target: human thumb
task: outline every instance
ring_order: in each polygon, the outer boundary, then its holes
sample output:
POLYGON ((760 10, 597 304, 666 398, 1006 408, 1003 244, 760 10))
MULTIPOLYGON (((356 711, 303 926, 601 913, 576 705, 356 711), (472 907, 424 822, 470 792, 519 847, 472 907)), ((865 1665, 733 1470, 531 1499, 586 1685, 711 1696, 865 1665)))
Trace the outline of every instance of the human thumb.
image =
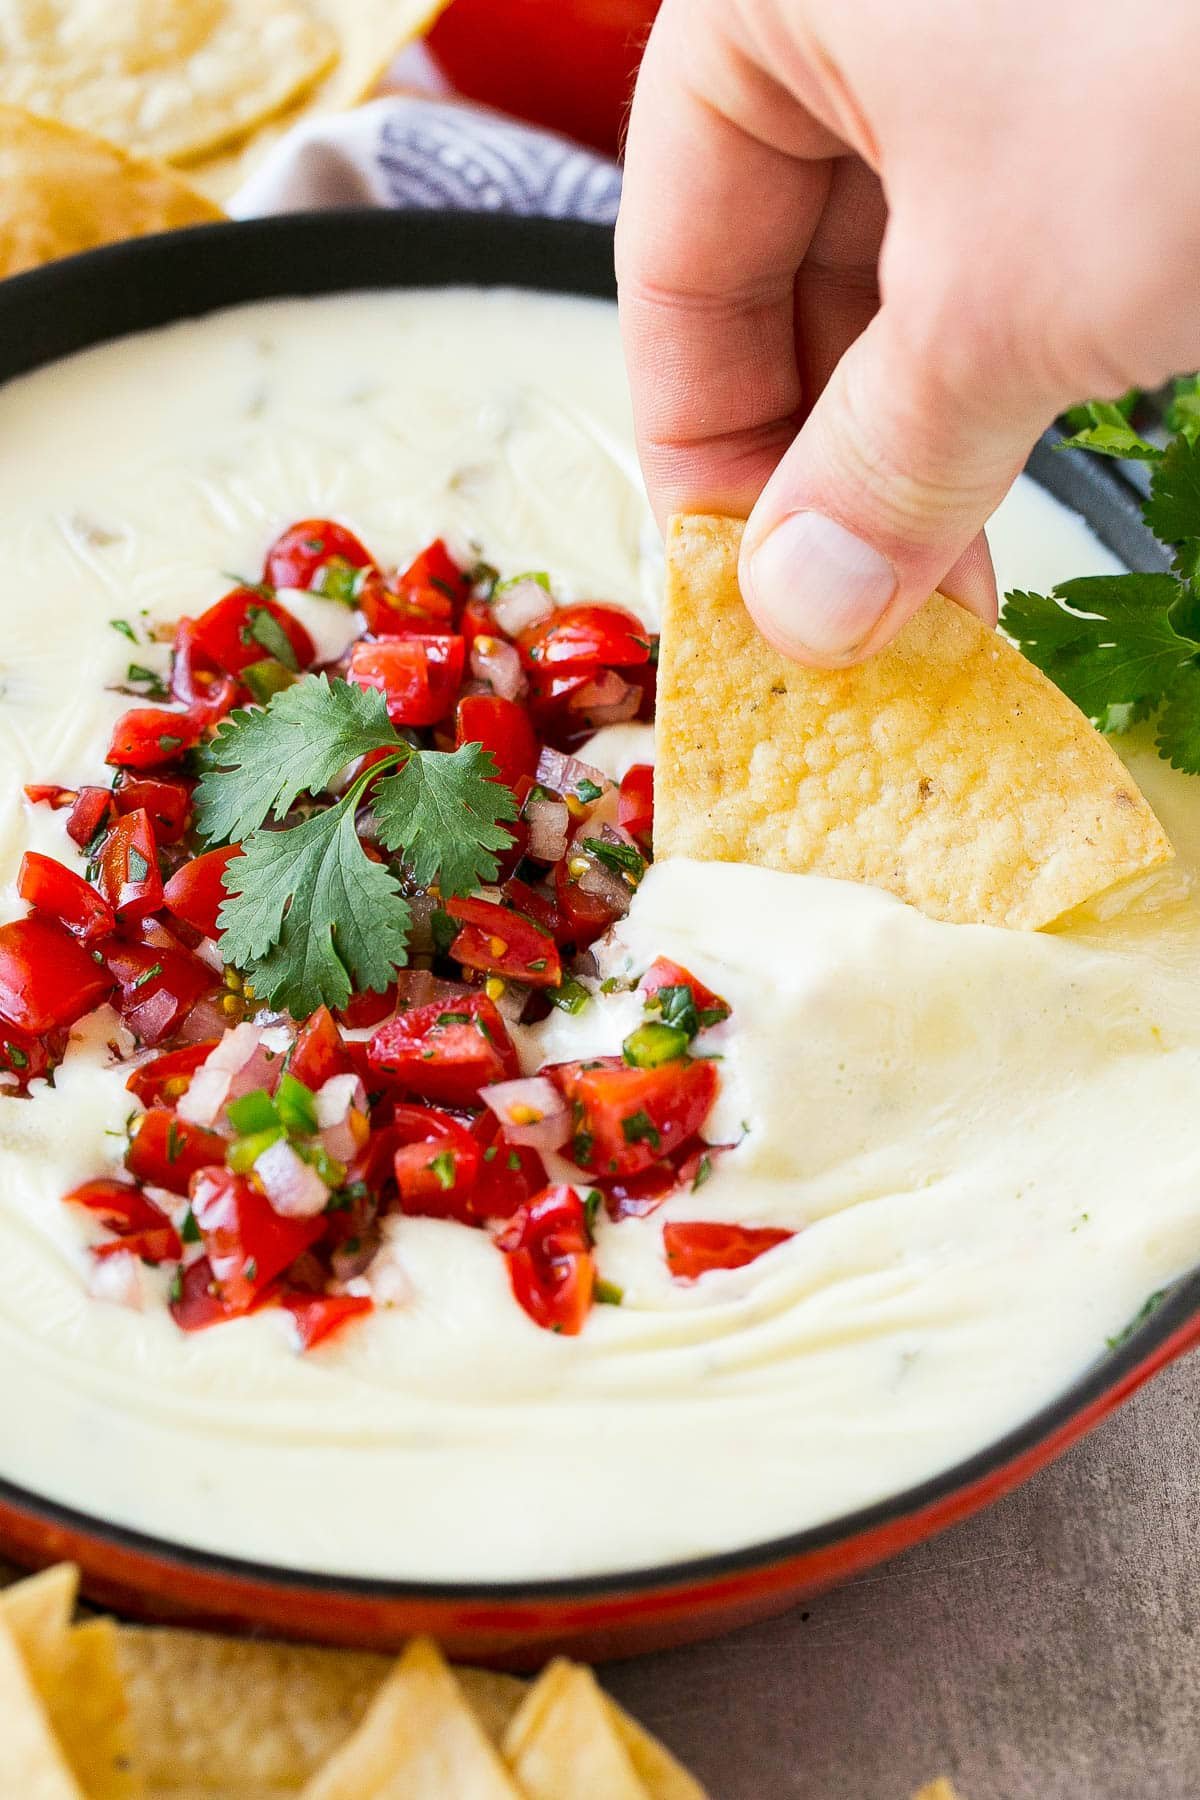
POLYGON ((844 356, 754 507, 744 535, 739 573, 744 599, 761 632, 784 654, 806 663, 834 667, 860 660, 885 645, 939 584, 990 623, 995 621, 995 585, 978 533, 1015 478, 1052 408, 1019 395, 1007 409, 999 403, 1004 384, 989 378, 986 354, 965 343, 912 348, 923 340, 901 331, 886 304, 844 356))

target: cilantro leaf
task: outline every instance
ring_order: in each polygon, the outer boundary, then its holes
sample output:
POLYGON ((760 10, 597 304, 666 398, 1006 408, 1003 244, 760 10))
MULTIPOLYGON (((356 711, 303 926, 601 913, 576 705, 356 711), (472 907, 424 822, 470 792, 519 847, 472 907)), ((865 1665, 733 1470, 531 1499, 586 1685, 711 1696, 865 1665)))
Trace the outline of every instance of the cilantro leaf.
POLYGON ((318 793, 355 758, 381 747, 406 749, 388 718, 384 694, 320 675, 306 678, 276 694, 265 708, 237 711, 224 721, 203 755, 204 772, 195 794, 198 829, 210 843, 240 842, 272 816, 282 820, 301 793, 318 793))
POLYGON ((1173 385, 1173 397, 1167 408, 1165 419, 1168 429, 1181 435, 1192 443, 1200 436, 1200 373, 1177 378, 1173 385))
POLYGON ((1194 575, 1200 555, 1200 443, 1181 436, 1172 440, 1152 476, 1150 494, 1143 508, 1143 516, 1147 525, 1162 542, 1178 546, 1175 565, 1186 578, 1194 575))
POLYGON ((356 793, 351 792, 342 802, 285 831, 261 830, 247 837, 225 880, 230 894, 219 915, 222 952, 227 961, 250 974, 257 999, 303 1018, 323 1003, 335 1009, 346 1006, 353 991, 383 990, 406 959, 411 914, 394 874, 366 856, 355 830, 356 793))
POLYGON ((1058 449, 1080 448, 1123 459, 1157 462, 1163 454, 1161 448, 1147 440, 1130 425, 1127 412, 1132 410, 1131 395, 1119 403, 1092 401, 1070 411, 1067 421, 1076 427, 1073 435, 1065 439, 1058 445, 1058 449))
POLYGON ((373 808, 382 840, 392 852, 403 852, 417 882, 425 888, 437 883, 446 897, 465 893, 494 878, 499 868, 496 853, 508 849, 513 839, 500 822, 516 820, 518 808, 510 788, 494 779, 496 771, 492 757, 477 743, 466 743, 453 752, 415 751, 398 771, 377 783, 373 796, 373 808))
POLYGON ((1198 646, 1177 633, 1168 614, 1181 589, 1176 577, 1162 572, 1077 578, 1059 585, 1050 596, 1018 591, 1007 594, 1001 623, 1027 656, 1092 719, 1103 719, 1110 707, 1121 705, 1151 706, 1159 701, 1198 646))
POLYGON ((1190 774, 1200 774, 1200 666, 1193 662, 1180 671, 1157 718, 1155 743, 1158 754, 1177 769, 1190 774))

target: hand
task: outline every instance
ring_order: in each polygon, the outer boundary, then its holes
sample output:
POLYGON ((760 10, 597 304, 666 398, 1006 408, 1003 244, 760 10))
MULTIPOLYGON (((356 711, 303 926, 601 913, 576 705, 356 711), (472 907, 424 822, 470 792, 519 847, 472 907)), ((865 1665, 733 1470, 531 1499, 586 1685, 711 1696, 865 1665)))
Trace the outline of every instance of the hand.
POLYGON ((643 468, 659 519, 680 508, 749 514, 741 565, 742 593, 762 632, 785 653, 812 664, 846 664, 881 648, 938 584, 993 623, 997 596, 981 527, 1015 478, 1039 432, 1067 403, 1155 383, 1200 361, 1200 116, 1192 91, 1200 56, 1198 0, 1162 0, 1151 10, 1111 0, 666 0, 648 44, 633 106, 617 245, 621 312, 643 468))

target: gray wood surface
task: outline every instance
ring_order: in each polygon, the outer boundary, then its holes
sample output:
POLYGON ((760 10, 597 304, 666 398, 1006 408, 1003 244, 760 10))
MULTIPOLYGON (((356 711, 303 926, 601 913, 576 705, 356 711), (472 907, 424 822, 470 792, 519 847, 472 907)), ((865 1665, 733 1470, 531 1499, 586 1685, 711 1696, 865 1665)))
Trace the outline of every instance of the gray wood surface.
POLYGON ((982 1515, 783 1618, 689 1650, 610 1667, 604 1678, 612 1691, 676 1750, 719 1800, 907 1800, 921 1783, 942 1772, 953 1777, 962 1800, 1200 1800, 1200 1356, 1163 1373, 1065 1458, 982 1515))

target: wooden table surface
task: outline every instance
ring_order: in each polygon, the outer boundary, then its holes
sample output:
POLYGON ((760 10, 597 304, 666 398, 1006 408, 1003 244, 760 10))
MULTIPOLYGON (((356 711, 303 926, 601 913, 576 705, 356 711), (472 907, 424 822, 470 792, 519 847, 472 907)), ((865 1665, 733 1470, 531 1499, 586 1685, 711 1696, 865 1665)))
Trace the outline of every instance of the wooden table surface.
POLYGON ((935 1774, 951 1775, 962 1800, 1200 1800, 1200 1354, 1161 1375, 1065 1458, 982 1515, 780 1619, 692 1649, 610 1667, 604 1678, 612 1691, 676 1750, 719 1800, 903 1800, 935 1774))

